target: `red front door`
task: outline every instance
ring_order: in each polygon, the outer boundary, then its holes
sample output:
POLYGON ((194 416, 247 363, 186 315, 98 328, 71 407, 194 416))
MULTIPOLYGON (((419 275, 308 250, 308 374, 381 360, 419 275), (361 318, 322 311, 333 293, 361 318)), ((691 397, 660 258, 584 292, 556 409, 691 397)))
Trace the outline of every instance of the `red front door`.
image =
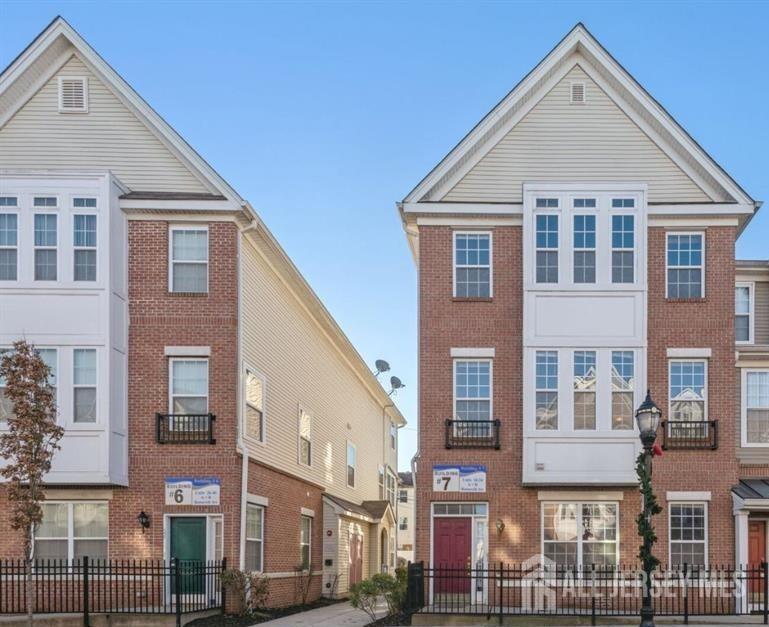
POLYGON ((435 593, 470 593, 471 542, 471 518, 434 518, 434 549, 435 593))
POLYGON ((349 538, 349 586, 359 583, 362 579, 363 563, 363 540, 361 534, 351 534, 349 538))
MULTIPOLYGON (((761 566, 762 562, 766 561, 766 521, 749 521, 749 567, 758 573, 761 566)), ((756 576, 750 576, 750 593, 761 593, 763 588, 762 580, 756 576)))

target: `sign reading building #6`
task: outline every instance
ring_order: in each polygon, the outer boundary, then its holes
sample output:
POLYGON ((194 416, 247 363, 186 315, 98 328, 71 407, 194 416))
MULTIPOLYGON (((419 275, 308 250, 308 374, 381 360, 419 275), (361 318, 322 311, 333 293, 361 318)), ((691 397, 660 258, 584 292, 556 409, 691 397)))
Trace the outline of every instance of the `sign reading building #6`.
POLYGON ((220 492, 221 482, 219 478, 213 477, 165 477, 165 505, 183 505, 216 506, 220 505, 220 492))
POLYGON ((486 492, 486 467, 482 465, 433 465, 433 490, 440 492, 486 492))

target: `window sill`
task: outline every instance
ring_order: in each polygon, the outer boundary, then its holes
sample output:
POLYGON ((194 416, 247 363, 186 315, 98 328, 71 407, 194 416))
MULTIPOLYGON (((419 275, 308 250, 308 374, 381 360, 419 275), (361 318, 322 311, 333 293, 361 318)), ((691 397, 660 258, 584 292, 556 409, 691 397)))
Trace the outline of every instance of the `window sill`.
POLYGON ((168 294, 169 296, 178 297, 205 297, 209 296, 209 292, 179 292, 169 291, 168 294))
POLYGON ((671 303, 703 303, 707 302, 707 298, 702 297, 698 298, 676 298, 666 297, 664 301, 671 303))
POLYGON ((493 302, 493 297, 452 297, 452 302, 493 302))

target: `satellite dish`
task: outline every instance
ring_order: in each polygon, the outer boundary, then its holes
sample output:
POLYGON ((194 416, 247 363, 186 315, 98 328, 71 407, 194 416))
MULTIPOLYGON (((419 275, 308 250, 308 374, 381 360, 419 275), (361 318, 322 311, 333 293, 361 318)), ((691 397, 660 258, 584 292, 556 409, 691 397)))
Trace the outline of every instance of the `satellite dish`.
POLYGON ((393 375, 390 379, 391 389, 388 395, 391 395, 399 389, 406 387, 399 378, 393 375))
POLYGON ((388 362, 381 359, 375 361, 376 370, 373 375, 378 376, 380 373, 385 372, 390 370, 390 366, 388 362))

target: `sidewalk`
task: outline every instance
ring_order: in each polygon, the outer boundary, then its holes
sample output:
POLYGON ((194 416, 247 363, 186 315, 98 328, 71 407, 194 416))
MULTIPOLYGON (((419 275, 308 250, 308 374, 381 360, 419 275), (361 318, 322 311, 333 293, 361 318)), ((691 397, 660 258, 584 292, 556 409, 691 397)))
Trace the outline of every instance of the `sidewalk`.
MULTIPOLYGON (((352 607, 349 603, 345 602, 303 612, 259 624, 274 627, 308 627, 312 626, 335 627, 363 627, 371 622, 370 617, 363 611, 352 607)), ((377 618, 384 616, 387 608, 383 605, 378 609, 377 618)))

